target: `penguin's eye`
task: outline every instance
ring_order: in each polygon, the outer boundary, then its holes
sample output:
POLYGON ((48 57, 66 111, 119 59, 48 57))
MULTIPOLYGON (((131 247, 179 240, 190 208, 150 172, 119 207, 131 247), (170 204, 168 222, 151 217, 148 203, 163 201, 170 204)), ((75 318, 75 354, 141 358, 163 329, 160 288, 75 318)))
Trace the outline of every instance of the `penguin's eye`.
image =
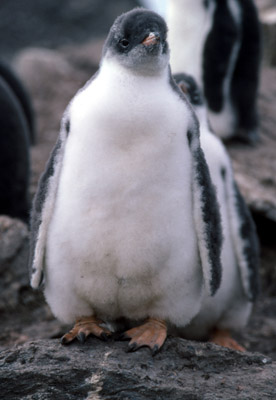
POLYGON ((121 39, 119 43, 120 43, 120 44, 123 48, 127 48, 129 45, 129 41, 127 39, 123 38, 124 39, 121 39))

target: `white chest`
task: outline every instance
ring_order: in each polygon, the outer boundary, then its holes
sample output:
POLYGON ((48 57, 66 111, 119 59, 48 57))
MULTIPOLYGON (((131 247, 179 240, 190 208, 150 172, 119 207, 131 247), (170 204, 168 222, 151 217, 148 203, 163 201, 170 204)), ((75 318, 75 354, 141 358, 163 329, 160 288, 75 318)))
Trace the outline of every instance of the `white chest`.
MULTIPOLYGON (((71 130, 66 147, 63 170, 60 185, 60 194, 70 190, 70 201, 81 202, 87 212, 93 213, 97 207, 114 212, 109 203, 122 207, 129 208, 134 201, 136 207, 141 196, 146 200, 152 193, 159 194, 169 185, 170 189, 179 190, 183 193, 183 187, 189 184, 190 174, 190 154, 187 145, 186 133, 190 119, 190 115, 184 104, 172 90, 167 80, 161 79, 123 76, 116 80, 106 66, 107 71, 103 71, 90 87, 78 95, 71 107, 71 130), (104 207, 105 201, 109 204, 104 207)), ((154 195, 150 201, 154 202, 154 195)))

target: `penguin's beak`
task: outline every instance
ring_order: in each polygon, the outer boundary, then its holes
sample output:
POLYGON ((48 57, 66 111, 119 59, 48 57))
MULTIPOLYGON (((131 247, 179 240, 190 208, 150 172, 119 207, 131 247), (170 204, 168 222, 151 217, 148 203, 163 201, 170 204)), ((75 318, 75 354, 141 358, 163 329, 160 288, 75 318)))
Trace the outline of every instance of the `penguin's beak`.
POLYGON ((156 33, 150 32, 148 36, 142 41, 142 44, 146 46, 152 45, 158 43, 160 40, 160 36, 156 33))

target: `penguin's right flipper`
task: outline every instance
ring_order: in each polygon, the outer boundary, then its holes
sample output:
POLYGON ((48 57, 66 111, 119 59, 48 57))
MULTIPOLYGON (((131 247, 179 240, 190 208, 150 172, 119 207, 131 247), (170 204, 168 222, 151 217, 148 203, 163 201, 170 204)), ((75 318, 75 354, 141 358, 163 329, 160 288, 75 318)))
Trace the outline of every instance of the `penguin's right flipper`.
POLYGON ((220 212, 215 188, 211 180, 209 169, 204 154, 200 145, 198 132, 196 128, 191 128, 188 132, 188 138, 192 159, 192 185, 193 199, 194 219, 202 268, 204 282, 207 291, 210 295, 214 295, 220 286, 222 273, 221 256, 222 245, 223 239, 220 212))
POLYGON ((31 220, 30 249, 29 264, 29 268, 31 276, 31 286, 34 288, 38 288, 41 284, 43 280, 43 271, 45 251, 48 227, 54 208, 63 158, 66 143, 69 127, 69 121, 68 114, 65 113, 62 121, 60 134, 46 166, 46 168, 40 179, 37 192, 35 196, 32 209, 31 220))

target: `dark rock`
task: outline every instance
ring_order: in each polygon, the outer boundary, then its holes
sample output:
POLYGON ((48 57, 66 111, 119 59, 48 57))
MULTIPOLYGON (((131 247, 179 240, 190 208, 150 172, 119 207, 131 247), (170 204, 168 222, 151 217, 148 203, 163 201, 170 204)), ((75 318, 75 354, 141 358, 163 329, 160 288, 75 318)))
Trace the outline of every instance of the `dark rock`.
POLYGON ((0 311, 14 309, 18 306, 21 288, 28 286, 28 272, 27 268, 28 248, 28 230, 26 225, 20 221, 6 216, 0 216, 0 235, 1 239, 0 244, 0 311))
POLYGON ((262 26, 263 40, 263 54, 264 62, 268 65, 276 67, 276 8, 275 3, 274 5, 260 13, 260 17, 262 26))
POLYGON ((261 76, 261 83, 259 99, 260 127, 260 141, 254 146, 250 146, 235 142, 227 144, 232 159, 236 179, 239 185, 240 189, 253 213, 260 214, 271 221, 276 222, 276 159, 275 155, 276 141, 276 134, 275 130, 276 122, 275 106, 276 102, 276 69, 270 68, 263 68, 261 76))
POLYGON ((1 265, 10 260, 16 257, 21 248, 23 247, 27 237, 28 237, 28 230, 26 225, 20 221, 6 216, 0 216, 0 235, 1 239, 0 244, 0 261, 1 265))
POLYGON ((263 60, 266 65, 271 66, 276 66, 276 11, 275 0, 256 0, 256 4, 259 10, 259 16, 262 30, 263 42, 263 60))
POLYGON ((26 47, 35 46, 51 48, 55 48, 68 43, 79 43, 87 41, 93 37, 98 37, 107 34, 115 18, 123 12, 131 9, 140 4, 134 0, 105 0, 104 4, 101 0, 61 0, 57 1, 49 0, 26 0, 23 2, 19 0, 1 2, 0 15, 0 34, 2 39, 0 45, 1 56, 12 57, 16 51, 26 47))
POLYGON ((241 353, 226 349, 222 349, 209 343, 202 344, 169 337, 160 353, 153 358, 147 348, 134 353, 125 353, 126 343, 118 342, 102 342, 92 337, 83 346, 77 343, 64 347, 56 340, 31 342, 0 352, 0 377, 1 395, 5 400, 14 399, 72 399, 136 399, 192 400, 241 399, 267 399, 276 398, 275 376, 276 364, 261 354, 241 353))
POLYGON ((32 290, 29 284, 28 263, 29 244, 28 235, 28 229, 26 225, 20 221, 6 216, 0 216, 0 310, 1 318, 0 345, 10 345, 16 343, 22 343, 33 338, 48 338, 60 336, 65 330, 64 326, 54 319, 48 307, 45 303, 42 292, 32 290))
POLYGON ((65 109, 71 99, 77 91, 97 69, 97 65, 90 61, 90 72, 84 72, 81 68, 69 63, 64 55, 56 51, 43 49, 31 48, 19 53, 14 62, 15 68, 21 77, 32 96, 34 107, 37 117, 37 145, 32 147, 31 152, 33 173, 31 177, 30 193, 33 196, 36 190, 38 180, 44 168, 50 153, 59 133, 60 122, 65 109))

